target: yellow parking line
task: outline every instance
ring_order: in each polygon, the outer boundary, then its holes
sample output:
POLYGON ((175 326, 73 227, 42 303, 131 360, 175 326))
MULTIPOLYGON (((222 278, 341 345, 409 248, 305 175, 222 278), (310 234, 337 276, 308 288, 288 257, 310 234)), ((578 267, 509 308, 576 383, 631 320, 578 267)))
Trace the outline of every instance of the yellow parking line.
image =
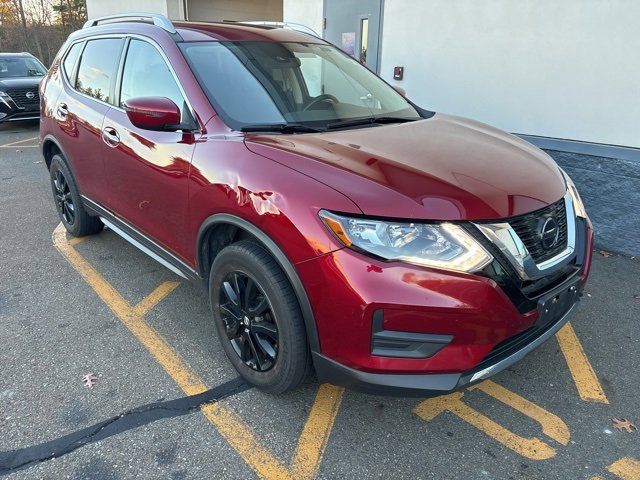
POLYGON ((63 225, 59 224, 54 231, 53 236, 54 245, 122 322, 149 351, 160 364, 188 395, 194 395, 207 390, 206 385, 196 376, 192 374, 177 352, 134 310, 111 284, 84 259, 66 240, 66 234, 63 225))
POLYGON ((88 238, 89 237, 85 236, 83 237, 72 237, 67 240, 68 244, 71 246, 75 246, 82 242, 88 238))
POLYGON ((607 469, 611 473, 616 475, 624 480, 640 480, 640 461, 629 457, 624 457, 610 465, 607 469))
POLYGON ((158 286, 153 292, 146 297, 134 307, 135 313, 140 316, 144 316, 158 304, 163 299, 176 288, 181 284, 178 282, 167 281, 158 286))
POLYGON ((315 478, 336 417, 339 410, 344 391, 343 388, 327 384, 320 386, 315 401, 296 448, 291 468, 291 474, 294 479, 302 479, 315 478))
POLYGON ((425 400, 414 408, 413 412, 426 421, 430 421, 443 412, 448 411, 460 418, 510 449, 523 456, 532 460, 546 460, 556 455, 556 450, 537 437, 523 438, 469 406, 462 400, 464 392, 455 392, 450 394, 425 400))
MULTIPOLYGON (((0 147, 11 147, 16 146, 22 143, 38 139, 37 135, 36 137, 34 137, 17 141, 6 144, 0 145, 0 147)), ((33 147, 37 147, 37 145, 33 146, 33 147)))
POLYGON ((565 422, 555 415, 523 397, 490 380, 485 381, 469 388, 471 389, 478 389, 536 421, 541 425, 542 430, 545 434, 563 445, 568 445, 570 438, 570 432, 565 422))
POLYGON ((608 400, 576 334, 571 324, 567 323, 556 335, 560 346, 581 399, 585 401, 609 404, 608 400))
MULTIPOLYGON (((218 403, 205 405, 201 409, 206 418, 213 424, 224 438, 241 456, 260 478, 271 480, 291 479, 293 470, 295 478, 306 479, 314 477, 322 460, 324 452, 342 397, 342 389, 323 384, 319 390, 313 407, 299 440, 293 464, 295 469, 289 469, 263 446, 259 443, 250 427, 236 414, 218 403)), ((53 243, 67 260, 122 322, 127 327, 186 394, 195 395, 208 389, 205 383, 158 332, 144 320, 143 315, 177 287, 177 282, 164 282, 136 306, 132 307, 109 282, 72 247, 83 239, 67 241, 64 227, 60 223, 53 233, 53 243)))

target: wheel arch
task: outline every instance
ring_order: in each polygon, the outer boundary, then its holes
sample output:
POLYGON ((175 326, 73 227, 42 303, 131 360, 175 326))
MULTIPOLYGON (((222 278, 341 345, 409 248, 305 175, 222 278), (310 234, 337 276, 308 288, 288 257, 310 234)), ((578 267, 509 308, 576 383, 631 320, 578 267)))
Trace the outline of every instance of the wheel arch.
POLYGON ((52 159, 56 154, 60 154, 66 159, 67 165, 71 170, 71 166, 69 164, 69 158, 60 144, 57 140, 53 135, 49 134, 44 137, 42 143, 42 154, 44 158, 47 168, 49 169, 51 164, 52 159))
POLYGON ((240 232, 245 232, 258 241, 271 255, 283 270, 294 290, 303 316, 308 341, 312 352, 320 352, 320 345, 315 318, 306 290, 292 263, 276 243, 263 231, 252 223, 240 217, 224 213, 219 213, 208 217, 202 224, 198 232, 196 247, 196 257, 198 274, 204 279, 208 278, 213 258, 210 258, 209 246, 212 234, 219 227, 231 228, 234 235, 240 232))

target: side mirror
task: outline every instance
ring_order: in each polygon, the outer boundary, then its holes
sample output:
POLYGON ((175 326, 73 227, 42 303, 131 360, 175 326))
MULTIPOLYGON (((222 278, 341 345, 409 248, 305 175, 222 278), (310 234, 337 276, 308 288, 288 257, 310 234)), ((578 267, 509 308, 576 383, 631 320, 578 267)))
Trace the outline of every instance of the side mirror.
POLYGON ((131 123, 141 129, 161 131, 163 130, 174 131, 180 128, 181 115, 178 106, 171 100, 165 97, 140 97, 127 100, 124 104, 124 108, 131 123))
POLYGON ((400 86, 392 85, 392 89, 393 88, 400 94, 404 97, 406 97, 406 90, 400 86))

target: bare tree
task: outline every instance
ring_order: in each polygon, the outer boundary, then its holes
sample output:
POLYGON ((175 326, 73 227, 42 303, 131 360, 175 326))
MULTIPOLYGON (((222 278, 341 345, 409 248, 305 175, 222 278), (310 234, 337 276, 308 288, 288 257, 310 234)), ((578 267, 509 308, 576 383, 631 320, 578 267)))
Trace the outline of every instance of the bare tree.
POLYGON ((22 29, 22 33, 24 40, 24 45, 26 50, 29 50, 29 34, 27 26, 27 22, 23 2, 23 0, 13 0, 15 8, 19 15, 20 22, 22 29))
POLYGON ((56 53, 64 41, 71 32, 80 28, 86 19, 86 5, 85 0, 0 0, 0 51, 29 51, 41 59, 45 65, 50 65, 56 53))

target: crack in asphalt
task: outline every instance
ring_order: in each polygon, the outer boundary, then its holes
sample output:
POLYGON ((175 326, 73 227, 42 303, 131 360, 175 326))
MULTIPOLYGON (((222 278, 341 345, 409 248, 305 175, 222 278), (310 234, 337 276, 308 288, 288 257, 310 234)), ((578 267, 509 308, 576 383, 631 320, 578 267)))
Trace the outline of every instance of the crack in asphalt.
POLYGON ((163 419, 185 415, 197 410, 204 405, 214 403, 252 388, 239 377, 199 394, 168 401, 157 402, 130 409, 116 416, 72 433, 44 443, 19 449, 4 452, 0 452, 0 475, 6 475, 42 462, 68 454, 88 444, 93 443, 138 427, 163 419))

